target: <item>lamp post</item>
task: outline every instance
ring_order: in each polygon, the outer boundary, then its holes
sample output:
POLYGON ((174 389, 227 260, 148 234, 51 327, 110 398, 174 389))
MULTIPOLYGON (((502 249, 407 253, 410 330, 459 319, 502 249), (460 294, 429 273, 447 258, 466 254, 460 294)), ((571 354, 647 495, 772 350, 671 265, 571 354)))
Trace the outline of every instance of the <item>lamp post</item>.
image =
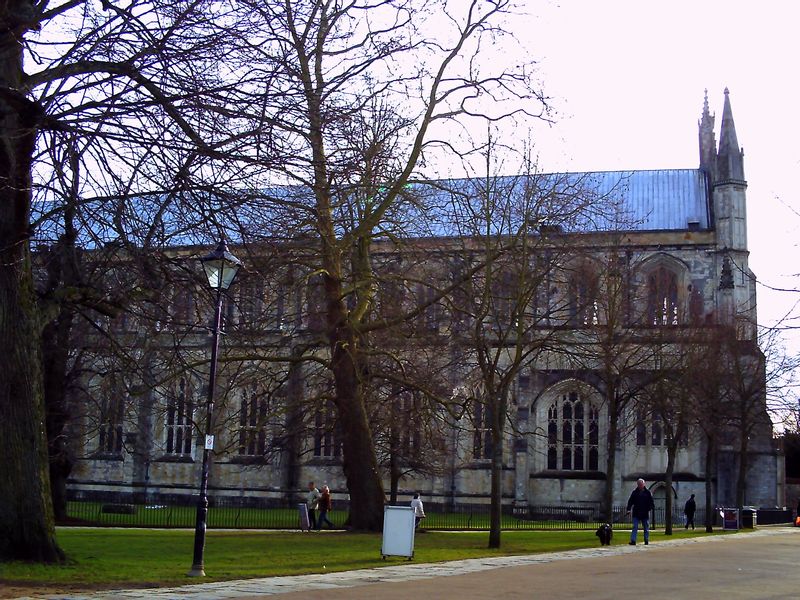
POLYGON ((212 434, 212 419, 216 381, 217 359, 223 297, 223 292, 229 288, 242 263, 228 249, 223 238, 214 251, 200 260, 203 266, 210 288, 217 293, 214 319, 208 393, 207 392, 205 434, 199 496, 197 506, 193 563, 187 576, 204 577, 204 549, 207 524, 208 502, 207 494, 209 471, 209 453, 213 450, 214 438, 212 434))

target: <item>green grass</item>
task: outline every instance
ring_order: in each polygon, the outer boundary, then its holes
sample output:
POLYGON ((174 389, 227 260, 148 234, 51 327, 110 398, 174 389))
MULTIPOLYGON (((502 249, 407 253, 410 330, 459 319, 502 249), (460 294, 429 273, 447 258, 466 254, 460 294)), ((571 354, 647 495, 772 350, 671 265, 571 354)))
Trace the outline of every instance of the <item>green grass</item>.
MULTIPOLYGON (((20 562, 0 563, 0 583, 8 585, 36 585, 82 588, 159 586, 192 583, 199 581, 185 576, 192 562, 193 531, 83 528, 59 528, 57 540, 68 556, 68 564, 61 566, 46 566, 20 562)), ((407 562, 404 557, 389 557, 384 561, 381 556, 381 535, 339 532, 320 532, 209 531, 206 538, 205 568, 209 581, 341 571, 407 562)), ((435 562, 459 559, 558 551, 597 546, 598 542, 592 531, 512 531, 502 533, 502 549, 487 550, 487 532, 422 532, 416 536, 414 563, 435 562)), ((651 542, 708 534, 681 530, 670 538, 657 531, 651 534, 651 542)), ((618 531, 613 544, 625 544, 628 538, 626 532, 618 531)))

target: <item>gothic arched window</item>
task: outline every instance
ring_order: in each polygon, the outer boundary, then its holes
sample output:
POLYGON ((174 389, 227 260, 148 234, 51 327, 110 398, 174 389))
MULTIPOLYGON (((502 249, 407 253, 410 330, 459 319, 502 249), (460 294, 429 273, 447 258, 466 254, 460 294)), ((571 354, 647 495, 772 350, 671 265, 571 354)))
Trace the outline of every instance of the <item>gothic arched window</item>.
POLYGON ((242 456, 264 456, 267 450, 267 441, 268 436, 267 425, 269 410, 269 396, 254 383, 243 391, 241 402, 239 426, 239 446, 238 453, 242 456))
POLYGON ((192 387, 186 378, 181 378, 175 390, 168 396, 167 401, 165 425, 166 429, 166 454, 180 456, 190 456, 192 451, 193 417, 194 407, 192 387))
POLYGON ((476 400, 473 407, 474 424, 473 447, 473 458, 478 459, 485 459, 492 458, 493 449, 491 433, 492 413, 490 408, 481 402, 476 400))
POLYGON ((569 283, 567 305, 569 324, 577 326, 597 325, 598 321, 597 281, 588 268, 580 268, 573 275, 569 283))
POLYGON ((342 451, 342 440, 341 429, 337 419, 335 406, 332 401, 328 401, 325 405, 317 410, 314 419, 313 455, 316 457, 327 458, 340 458, 342 451))
POLYGON ((648 325, 667 326, 679 324, 678 278, 676 273, 660 265, 648 274, 647 285, 647 313, 646 317, 648 325))
POLYGON ((99 427, 98 436, 98 452, 105 455, 118 456, 122 454, 123 446, 123 428, 125 405, 125 390, 118 378, 112 375, 104 383, 101 389, 103 394, 100 403, 99 427))
POLYGON ((594 405, 582 398, 578 392, 574 391, 564 394, 548 408, 547 441, 547 468, 553 470, 595 471, 599 469, 599 411, 594 405))

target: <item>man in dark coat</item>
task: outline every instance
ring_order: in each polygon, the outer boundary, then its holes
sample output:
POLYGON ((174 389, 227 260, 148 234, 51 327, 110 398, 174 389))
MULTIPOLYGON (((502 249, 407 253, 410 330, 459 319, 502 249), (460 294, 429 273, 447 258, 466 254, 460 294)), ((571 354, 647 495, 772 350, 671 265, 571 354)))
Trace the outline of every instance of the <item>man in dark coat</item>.
POLYGON ((684 508, 684 512, 686 519, 685 528, 688 529, 690 525, 693 530, 695 529, 694 517, 696 510, 695 494, 691 494, 691 497, 687 501, 684 508))
POLYGON ((633 490, 627 504, 627 513, 632 513, 632 530, 629 545, 636 545, 637 534, 640 522, 643 528, 645 545, 649 545, 649 520, 650 514, 654 509, 654 502, 650 490, 645 487, 645 481, 640 478, 637 482, 637 488, 633 490))

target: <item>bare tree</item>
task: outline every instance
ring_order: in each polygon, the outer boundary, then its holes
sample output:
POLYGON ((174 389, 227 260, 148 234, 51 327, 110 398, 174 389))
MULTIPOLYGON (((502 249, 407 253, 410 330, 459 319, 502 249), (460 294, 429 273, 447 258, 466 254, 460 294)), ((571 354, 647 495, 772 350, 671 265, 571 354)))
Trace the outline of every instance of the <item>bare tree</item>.
POLYGON ((569 245, 564 235, 550 236, 550 232, 575 230, 577 223, 601 208, 597 196, 580 176, 538 174, 529 158, 523 161, 522 176, 500 177, 492 174, 495 146, 491 140, 486 149, 487 175, 443 184, 449 203, 456 238, 463 240, 463 247, 454 252, 451 281, 455 282, 448 296, 452 317, 451 336, 455 345, 458 377, 468 383, 465 400, 474 438, 472 453, 475 458, 490 459, 490 521, 489 548, 501 545, 502 478, 507 452, 506 440, 511 431, 523 440, 528 432, 516 431, 516 421, 508 412, 516 405, 519 377, 547 353, 557 351, 560 338, 554 325, 561 308, 550 301, 549 288, 555 274, 566 261, 569 245))
MULTIPOLYGON (((481 39, 502 34, 498 23, 510 4, 504 0, 488 4, 474 0, 454 14, 447 3, 382 0, 378 2, 307 0, 289 3, 241 3, 241 23, 248 23, 251 30, 237 29, 253 69, 261 79, 244 88, 243 108, 258 121, 251 129, 269 132, 270 156, 282 156, 283 164, 267 166, 276 179, 298 185, 310 195, 310 202, 298 199, 280 219, 305 224, 305 230, 316 238, 324 298, 325 330, 339 422, 344 431, 343 467, 351 499, 351 525, 357 529, 380 529, 384 496, 364 391, 368 360, 364 352, 371 305, 376 301, 371 249, 373 238, 386 232, 396 208, 406 202, 403 192, 417 169, 420 158, 437 144, 438 125, 484 111, 475 101, 485 91, 497 99, 528 100, 527 108, 519 104, 489 116, 497 119, 513 113, 523 116, 531 106, 542 108, 542 98, 533 92, 525 72, 482 65, 481 39), (383 124, 388 106, 396 113, 389 130, 353 127, 364 115, 370 124, 383 124), (423 32, 421 15, 437 8, 442 16, 433 31, 423 32), (386 142, 393 140, 393 162, 370 161, 370 157, 386 153, 386 142), (380 133, 363 138, 357 131, 380 133)), ((287 203, 275 203, 288 210, 287 203)))
POLYGON ((74 246, 94 246, 108 242, 115 232, 120 243, 154 245, 165 231, 186 231, 184 216, 201 214, 212 223, 216 209, 205 201, 197 211, 167 211, 170 201, 145 202, 141 194, 186 188, 187 172, 197 174, 230 135, 221 119, 201 119, 199 104, 208 99, 212 77, 188 76, 183 66, 190 56, 208 61, 217 52, 224 56, 224 37, 215 37, 213 20, 198 18, 197 4, 135 2, 122 7, 109 3, 68 2, 55 6, 23 0, 6 3, 0 11, 3 34, 2 102, 4 150, 0 173, 4 194, 1 235, 3 256, 0 262, 2 320, 0 338, 6 346, 19 349, 2 366, 11 375, 2 392, 3 417, 0 435, 10 467, 1 481, 0 491, 7 500, 0 514, 0 556, 51 561, 61 558, 54 538, 43 432, 37 424, 43 421, 43 393, 52 401, 46 425, 52 441, 54 471, 61 479, 67 466, 59 457, 63 423, 63 400, 56 389, 65 376, 66 356, 52 346, 67 339, 77 305, 98 309, 111 303, 84 281, 75 267, 74 246), (33 237, 40 243, 58 243, 60 266, 53 262, 37 305, 29 245, 33 237), (56 320, 44 332, 49 385, 43 388, 38 323, 51 321, 51 314, 56 320), (148 221, 155 226, 144 234, 140 225, 148 221))
POLYGON ((689 426, 692 421, 697 400, 694 393, 692 361, 695 357, 695 353, 691 351, 691 346, 697 340, 687 339, 688 333, 680 330, 670 331, 659 331, 650 342, 652 351, 652 364, 646 378, 647 383, 641 388, 635 402, 635 409, 637 416, 636 428, 642 426, 642 419, 648 419, 659 428, 667 455, 667 460, 664 476, 664 485, 666 490, 665 515, 665 535, 673 535, 673 479, 679 447, 688 445, 689 426))
POLYGON ((610 522, 612 518, 617 451, 619 441, 629 434, 627 416, 640 391, 649 382, 645 374, 652 365, 653 349, 648 343, 648 333, 637 328, 641 315, 635 313, 637 260, 631 253, 622 251, 620 235, 613 233, 602 234, 607 246, 603 253, 588 253, 571 267, 568 277, 572 298, 569 309, 574 328, 567 331, 569 338, 566 360, 577 368, 594 373, 604 398, 608 419, 606 441, 606 485, 602 506, 605 518, 610 522))

